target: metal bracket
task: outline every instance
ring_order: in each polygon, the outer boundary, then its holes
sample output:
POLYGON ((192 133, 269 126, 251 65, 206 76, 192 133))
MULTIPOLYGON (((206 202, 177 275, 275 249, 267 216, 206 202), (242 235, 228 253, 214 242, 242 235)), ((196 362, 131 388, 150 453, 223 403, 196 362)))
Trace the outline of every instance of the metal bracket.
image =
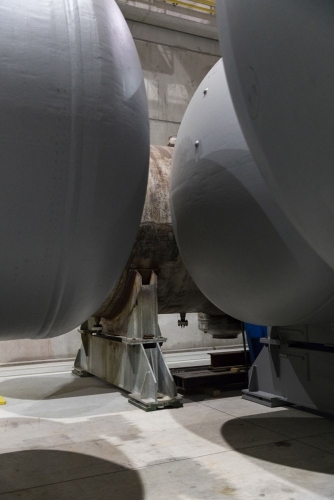
POLYGON ((186 320, 186 313, 180 313, 180 320, 178 320, 178 326, 182 327, 180 328, 186 328, 184 327, 188 326, 188 320, 186 320))
POLYGON ((157 282, 157 275, 152 271, 149 285, 143 285, 141 275, 137 271, 132 292, 125 309, 127 314, 123 311, 115 320, 107 323, 111 331, 99 333, 85 329, 81 330, 82 340, 82 346, 79 350, 75 363, 73 373, 83 376, 85 372, 97 376, 130 393, 129 402, 147 411, 170 407, 182 407, 182 397, 178 395, 174 380, 166 364, 159 345, 168 339, 162 337, 158 323, 157 282))

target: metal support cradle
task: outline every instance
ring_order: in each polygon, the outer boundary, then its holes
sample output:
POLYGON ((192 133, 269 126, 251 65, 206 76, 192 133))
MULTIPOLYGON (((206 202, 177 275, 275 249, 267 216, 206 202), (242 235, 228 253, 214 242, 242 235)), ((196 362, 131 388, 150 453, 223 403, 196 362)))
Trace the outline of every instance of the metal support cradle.
POLYGON ((334 414, 334 363, 333 324, 310 325, 296 325, 281 327, 273 327, 268 337, 260 340, 264 346, 249 371, 249 387, 243 391, 243 398, 271 407, 293 404, 327 413, 334 414))
POLYGON ((128 301, 121 314, 112 321, 112 332, 101 332, 101 326, 97 324, 96 329, 88 329, 88 325, 83 325, 81 330, 82 344, 75 361, 73 373, 81 376, 94 375, 130 393, 129 402, 147 411, 170 407, 182 407, 182 398, 178 394, 173 378, 165 362, 160 346, 167 339, 162 337, 158 322, 157 283, 157 276, 153 271, 148 285, 142 285, 142 277, 138 271, 134 271, 136 274, 133 288, 128 301))

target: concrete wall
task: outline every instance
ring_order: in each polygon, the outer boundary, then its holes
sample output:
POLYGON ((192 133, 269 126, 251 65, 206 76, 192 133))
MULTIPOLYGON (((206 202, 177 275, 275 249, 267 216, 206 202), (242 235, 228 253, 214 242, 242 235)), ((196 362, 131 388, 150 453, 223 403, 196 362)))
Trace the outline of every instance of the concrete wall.
MULTIPOLYGON (((53 339, 37 340, 4 341, 0 342, 0 364, 16 362, 46 360, 55 359, 74 358, 80 346, 80 335, 76 329, 64 335, 53 339)), ((187 314, 188 327, 182 329, 178 326, 177 322, 179 318, 178 315, 159 315, 159 322, 162 334, 168 340, 162 347, 163 351, 186 349, 226 346, 233 345, 241 345, 242 341, 241 335, 236 339, 230 339, 226 340, 218 339, 213 339, 210 334, 205 334, 197 329, 197 314, 187 314)))
POLYGON ((133 21, 127 21, 135 41, 143 70, 148 100, 151 131, 151 144, 158 145, 167 145, 169 136, 177 134, 183 116, 194 93, 204 77, 219 58, 219 48, 218 41, 172 30, 133 21))
POLYGON ((162 348, 163 351, 174 350, 200 348, 241 345, 242 343, 242 338, 241 334, 235 339, 213 339, 210 334, 206 334, 199 330, 197 326, 197 314, 187 314, 188 327, 180 329, 177 324, 177 320, 180 318, 176 315, 159 315, 159 323, 162 335, 168 339, 162 348))
POLYGON ((74 358, 80 345, 80 335, 76 329, 66 334, 55 338, 38 340, 1 341, 0 344, 0 363, 8 363, 24 361, 32 361, 54 359, 74 358))
MULTIPOLYGON (((148 99, 151 133, 151 143, 157 145, 167 145, 169 136, 177 134, 183 115, 192 96, 206 74, 219 58, 219 46, 216 35, 214 18, 205 17, 192 13, 190 17, 181 10, 155 1, 150 3, 150 19, 147 10, 136 8, 124 1, 123 8, 128 9, 128 24, 134 38, 143 69, 148 99), (135 21, 142 18, 156 25, 135 21), (155 12, 151 11, 154 3, 158 6, 155 12), (196 36, 196 32, 207 36, 196 36), (161 13, 162 5, 166 12, 161 13), (191 22, 197 15, 196 22, 191 22)), ((18 342, 12 341, 0 342, 0 363, 22 361, 64 358, 71 358, 75 356, 80 344, 80 336, 75 330, 58 338, 35 341, 26 340, 18 342)), ((160 322, 163 335, 170 338, 164 349, 177 349, 216 346, 225 343, 201 332, 197 328, 197 315, 188 315, 189 327, 181 330, 177 325, 178 316, 174 315, 160 316, 160 322)))

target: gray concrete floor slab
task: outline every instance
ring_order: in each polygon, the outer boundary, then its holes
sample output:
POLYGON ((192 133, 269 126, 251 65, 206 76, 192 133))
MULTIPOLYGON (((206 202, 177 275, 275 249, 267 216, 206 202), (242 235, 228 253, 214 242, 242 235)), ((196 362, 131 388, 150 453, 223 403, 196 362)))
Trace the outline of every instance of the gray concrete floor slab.
POLYGON ((0 499, 58 500, 71 499, 160 500, 172 498, 179 500, 253 499, 260 500, 304 500, 334 498, 334 421, 296 408, 280 408, 270 409, 241 399, 240 392, 227 393, 218 400, 200 394, 186 400, 183 408, 146 413, 129 404, 125 395, 116 388, 93 377, 80 379, 56 364, 44 371, 41 367, 27 366, 0 373, 0 394, 7 398, 7 405, 0 408, 0 499))

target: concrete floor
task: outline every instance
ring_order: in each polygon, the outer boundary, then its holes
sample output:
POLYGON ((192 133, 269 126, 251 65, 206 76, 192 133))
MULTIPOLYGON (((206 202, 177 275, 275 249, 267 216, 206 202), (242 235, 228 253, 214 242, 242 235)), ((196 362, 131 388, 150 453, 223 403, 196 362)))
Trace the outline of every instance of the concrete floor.
POLYGON ((146 413, 128 404, 126 397, 113 387, 95 378, 80 379, 71 374, 67 364, 50 363, 44 366, 33 365, 2 369, 0 381, 0 394, 7 398, 7 405, 0 407, 0 500, 7 499, 61 500, 77 498, 81 500, 160 500, 170 498, 174 500, 241 499, 300 500, 334 498, 334 421, 295 409, 271 409, 242 400, 239 393, 226 393, 225 397, 218 399, 202 396, 187 399, 183 408, 146 413))

